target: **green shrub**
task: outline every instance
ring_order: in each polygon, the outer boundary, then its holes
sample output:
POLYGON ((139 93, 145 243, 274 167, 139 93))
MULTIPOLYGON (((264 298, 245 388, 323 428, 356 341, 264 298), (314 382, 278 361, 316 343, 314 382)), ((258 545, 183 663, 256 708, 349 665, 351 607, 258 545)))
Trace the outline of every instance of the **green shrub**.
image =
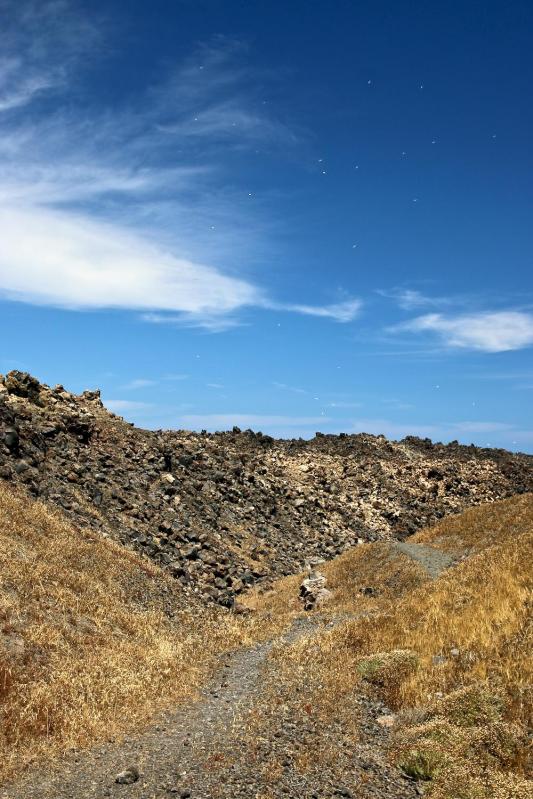
POLYGON ((405 752, 403 757, 398 764, 402 771, 415 780, 428 781, 434 779, 440 773, 446 762, 446 758, 442 751, 436 746, 432 746, 427 742, 420 741, 420 748, 410 749, 405 752))
POLYGON ((434 710, 436 716, 446 718, 454 724, 461 727, 475 727, 494 723, 501 720, 504 707, 504 702, 501 697, 489 691, 486 687, 474 684, 452 692, 436 704, 434 710))
POLYGON ((415 671, 418 666, 418 657, 416 653, 410 650, 394 650, 390 652, 380 653, 374 654, 361 659, 357 665, 357 669, 362 678, 371 683, 378 686, 387 686, 393 682, 399 683, 409 675, 415 671))

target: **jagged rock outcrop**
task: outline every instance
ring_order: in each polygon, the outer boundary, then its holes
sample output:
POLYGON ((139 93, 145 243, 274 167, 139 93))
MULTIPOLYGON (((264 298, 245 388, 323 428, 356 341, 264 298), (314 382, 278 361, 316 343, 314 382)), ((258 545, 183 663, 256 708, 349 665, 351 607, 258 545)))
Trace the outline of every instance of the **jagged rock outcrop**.
POLYGON ((451 444, 445 446, 410 437, 396 444, 374 435, 318 435, 312 440, 276 440, 252 431, 210 434, 181 431, 151 431, 139 429, 103 408, 98 390, 75 395, 58 386, 50 388, 24 372, 12 372, 0 379, 0 478, 20 484, 33 495, 61 508, 78 526, 89 526, 137 550, 167 568, 181 583, 185 592, 227 604, 253 583, 300 570, 309 556, 330 558, 359 541, 406 537, 418 528, 465 507, 533 489, 533 457, 451 444))

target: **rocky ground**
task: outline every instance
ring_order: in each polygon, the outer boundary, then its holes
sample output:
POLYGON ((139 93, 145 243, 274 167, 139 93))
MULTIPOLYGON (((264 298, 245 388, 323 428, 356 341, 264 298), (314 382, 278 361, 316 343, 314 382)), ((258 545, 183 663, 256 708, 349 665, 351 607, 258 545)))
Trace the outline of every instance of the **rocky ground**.
POLYGON ((275 440, 263 434, 237 430, 218 434, 140 430, 103 408, 98 390, 75 395, 58 386, 51 389, 26 373, 12 372, 0 379, 0 478, 23 486, 30 494, 62 509, 78 526, 88 526, 139 551, 170 570, 183 587, 184 596, 195 594, 203 599, 229 605, 249 585, 301 570, 307 557, 330 558, 355 544, 358 540, 403 539, 417 529, 469 506, 533 490, 533 457, 496 450, 441 444, 409 437, 398 443, 367 434, 334 436, 317 434, 313 440, 275 440))

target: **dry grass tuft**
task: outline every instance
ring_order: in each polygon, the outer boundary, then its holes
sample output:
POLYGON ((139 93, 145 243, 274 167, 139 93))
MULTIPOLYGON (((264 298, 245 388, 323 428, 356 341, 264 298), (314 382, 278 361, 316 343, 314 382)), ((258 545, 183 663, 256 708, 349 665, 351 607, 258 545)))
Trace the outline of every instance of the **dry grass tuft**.
POLYGON ((454 698, 459 704, 465 698, 470 708, 467 714, 467 724, 462 714, 448 717, 445 706, 437 710, 430 720, 420 725, 400 727, 396 734, 394 750, 394 756, 404 772, 416 780, 431 781, 430 796, 445 799, 521 799, 533 796, 533 784, 523 777, 527 766, 524 758, 528 745, 525 729, 520 725, 502 720, 501 713, 504 709, 499 697, 489 695, 483 686, 467 688, 468 698, 463 690, 455 692, 454 698), (475 694, 479 695, 473 705, 483 707, 487 702, 490 706, 489 721, 482 709, 479 716, 472 712, 471 702, 475 694))
POLYGON ((4 779, 32 760, 54 756, 68 749, 87 746, 99 740, 113 738, 144 723, 162 706, 189 697, 204 681, 218 654, 248 641, 251 622, 222 611, 209 612, 198 607, 183 611, 177 584, 150 563, 95 534, 74 529, 58 514, 0 485, 0 706, 2 712, 0 778, 4 779))
POLYGON ((264 591, 260 589, 253 589, 241 598, 242 604, 258 614, 254 616, 254 627, 256 632, 261 628, 262 637, 272 636, 280 632, 290 625, 291 621, 298 616, 303 615, 303 607, 298 597, 299 589, 303 574, 289 576, 276 581, 274 589, 264 591))
POLYGON ((382 694, 386 694, 390 704, 398 699, 396 692, 399 685, 410 677, 415 674, 419 667, 419 658, 416 652, 402 649, 376 653, 360 659, 357 664, 357 672, 366 682, 378 688, 382 694))
POLYGON ((334 592, 333 602, 328 606, 337 613, 358 614, 368 610, 374 612, 379 607, 384 607, 388 601, 396 602, 400 597, 413 589, 426 583, 429 579, 422 567, 409 558, 394 550, 388 542, 379 542, 372 544, 362 544, 321 567, 328 580, 328 588, 334 592), (364 589, 372 589, 368 596, 364 589))

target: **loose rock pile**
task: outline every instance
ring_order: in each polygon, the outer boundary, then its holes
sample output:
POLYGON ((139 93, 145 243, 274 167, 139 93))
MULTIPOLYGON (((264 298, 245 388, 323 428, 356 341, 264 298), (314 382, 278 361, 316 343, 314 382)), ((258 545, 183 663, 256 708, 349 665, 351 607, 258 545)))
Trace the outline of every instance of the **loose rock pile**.
POLYGON ((317 434, 313 440, 277 440, 248 430, 212 434, 181 431, 149 431, 136 428, 103 407, 98 390, 75 395, 58 386, 50 388, 26 373, 12 372, 0 379, 0 478, 22 485, 33 495, 61 508, 78 526, 90 526, 140 552, 168 569, 182 584, 184 593, 229 605, 248 585, 302 569, 306 557, 330 558, 357 543, 358 539, 404 538, 420 527, 466 507, 533 489, 533 457, 496 450, 438 444, 410 437, 396 443, 369 434, 332 436, 317 434))
POLYGON ((327 581, 325 575, 318 571, 310 565, 308 569, 307 575, 302 582, 300 586, 300 597, 303 603, 304 610, 309 611, 321 606, 332 596, 331 592, 326 587, 327 581))

